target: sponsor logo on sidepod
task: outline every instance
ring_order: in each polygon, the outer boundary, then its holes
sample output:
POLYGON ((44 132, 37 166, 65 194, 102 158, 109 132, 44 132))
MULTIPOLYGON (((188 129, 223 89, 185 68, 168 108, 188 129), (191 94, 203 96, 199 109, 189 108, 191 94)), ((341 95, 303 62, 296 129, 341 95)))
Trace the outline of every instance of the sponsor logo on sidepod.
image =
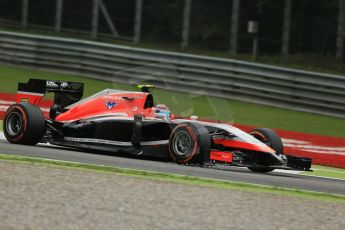
POLYGON ((112 101, 105 101, 105 104, 108 109, 112 109, 118 104, 116 102, 112 101))

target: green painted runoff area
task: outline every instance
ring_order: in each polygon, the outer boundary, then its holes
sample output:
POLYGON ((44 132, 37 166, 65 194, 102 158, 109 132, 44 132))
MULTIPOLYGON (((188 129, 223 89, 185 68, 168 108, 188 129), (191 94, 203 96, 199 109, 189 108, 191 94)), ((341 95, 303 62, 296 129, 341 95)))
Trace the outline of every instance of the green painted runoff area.
POLYGON ((325 166, 318 165, 314 165, 312 166, 313 172, 303 172, 300 174, 305 175, 316 176, 332 178, 345 180, 345 169, 329 167, 325 166))

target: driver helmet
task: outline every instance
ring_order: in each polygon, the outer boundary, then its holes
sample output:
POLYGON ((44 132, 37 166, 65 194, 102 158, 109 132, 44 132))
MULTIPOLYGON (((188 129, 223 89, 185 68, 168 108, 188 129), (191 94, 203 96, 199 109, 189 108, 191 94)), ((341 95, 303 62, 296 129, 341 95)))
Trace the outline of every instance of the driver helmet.
POLYGON ((169 109, 166 105, 162 104, 159 104, 154 107, 155 117, 158 118, 165 119, 169 119, 171 115, 171 113, 169 109))

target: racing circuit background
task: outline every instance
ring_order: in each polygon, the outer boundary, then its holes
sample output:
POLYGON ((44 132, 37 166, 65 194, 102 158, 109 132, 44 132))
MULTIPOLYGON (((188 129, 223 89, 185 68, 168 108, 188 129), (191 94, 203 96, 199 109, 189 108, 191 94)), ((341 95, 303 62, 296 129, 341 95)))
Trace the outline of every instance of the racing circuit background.
MULTIPOLYGON (((181 118, 194 115, 211 122, 227 122, 245 131, 260 127, 273 128, 282 138, 285 153, 312 158, 314 173, 278 169, 266 174, 251 172, 247 169, 225 165, 206 166, 182 165, 155 159, 116 153, 110 154, 55 146, 48 143, 41 143, 36 146, 13 145, 7 142, 0 127, 0 147, 1 187, 0 228, 51 229, 83 229, 88 228, 123 229, 238 229, 344 229, 345 161, 345 61, 345 0, 216 0, 0 0, 0 123, 7 108, 16 101, 17 84, 32 78, 85 82, 84 98, 107 88, 131 90, 139 83, 151 83, 157 86, 153 91, 156 103, 164 103, 181 118), (95 167, 114 169, 116 173, 101 173, 93 171, 95 167), (211 182, 207 184, 189 183, 199 180, 211 182), (180 184, 171 178, 188 179, 180 184), (222 188, 223 183, 230 183, 230 189, 222 188), (65 164, 81 168, 64 168, 65 164), (90 166, 90 171, 80 169, 90 166), (211 186, 221 183, 221 188, 211 186), (139 178, 138 175, 153 176, 139 178)), ((47 118, 52 104, 52 96, 46 95, 39 106, 47 118)))

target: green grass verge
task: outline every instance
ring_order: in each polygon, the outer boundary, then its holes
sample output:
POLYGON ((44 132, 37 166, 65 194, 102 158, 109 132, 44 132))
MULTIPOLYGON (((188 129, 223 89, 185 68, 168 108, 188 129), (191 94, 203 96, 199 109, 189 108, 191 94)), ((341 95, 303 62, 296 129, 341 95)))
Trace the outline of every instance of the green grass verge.
MULTIPOLYGON (((157 103, 164 103, 168 105, 172 111, 180 115, 186 116, 195 114, 202 118, 227 121, 232 120, 237 123, 251 125, 258 127, 265 127, 309 133, 340 137, 345 137, 345 133, 341 127, 345 126, 345 120, 342 119, 283 109, 249 103, 233 100, 229 100, 211 97, 200 96, 177 92, 155 89, 153 91, 157 103)), ((106 88, 113 88, 131 90, 136 90, 135 87, 121 84, 115 84, 110 82, 91 79, 68 75, 15 67, 4 66, 0 66, 0 92, 15 93, 18 82, 26 82, 30 77, 33 78, 76 81, 85 83, 85 91, 84 95, 88 96, 106 88)))
POLYGON ((304 172, 300 174, 303 175, 318 176, 325 177, 338 179, 342 179, 345 180, 345 169, 336 168, 323 166, 315 165, 312 166, 312 167, 314 171, 312 172, 304 172))
POLYGON ((292 189, 288 189, 277 187, 258 185, 246 183, 234 182, 212 179, 197 177, 155 172, 139 170, 120 168, 95 165, 62 161, 43 159, 28 157, 0 154, 0 160, 6 161, 10 161, 33 164, 36 165, 43 165, 66 168, 71 168, 94 171, 102 173, 114 173, 120 175, 129 176, 149 180, 156 180, 166 182, 187 184, 188 185, 212 187, 222 189, 228 189, 260 193, 265 193, 290 196, 330 202, 333 202, 345 204, 345 196, 323 193, 305 191, 292 189))

